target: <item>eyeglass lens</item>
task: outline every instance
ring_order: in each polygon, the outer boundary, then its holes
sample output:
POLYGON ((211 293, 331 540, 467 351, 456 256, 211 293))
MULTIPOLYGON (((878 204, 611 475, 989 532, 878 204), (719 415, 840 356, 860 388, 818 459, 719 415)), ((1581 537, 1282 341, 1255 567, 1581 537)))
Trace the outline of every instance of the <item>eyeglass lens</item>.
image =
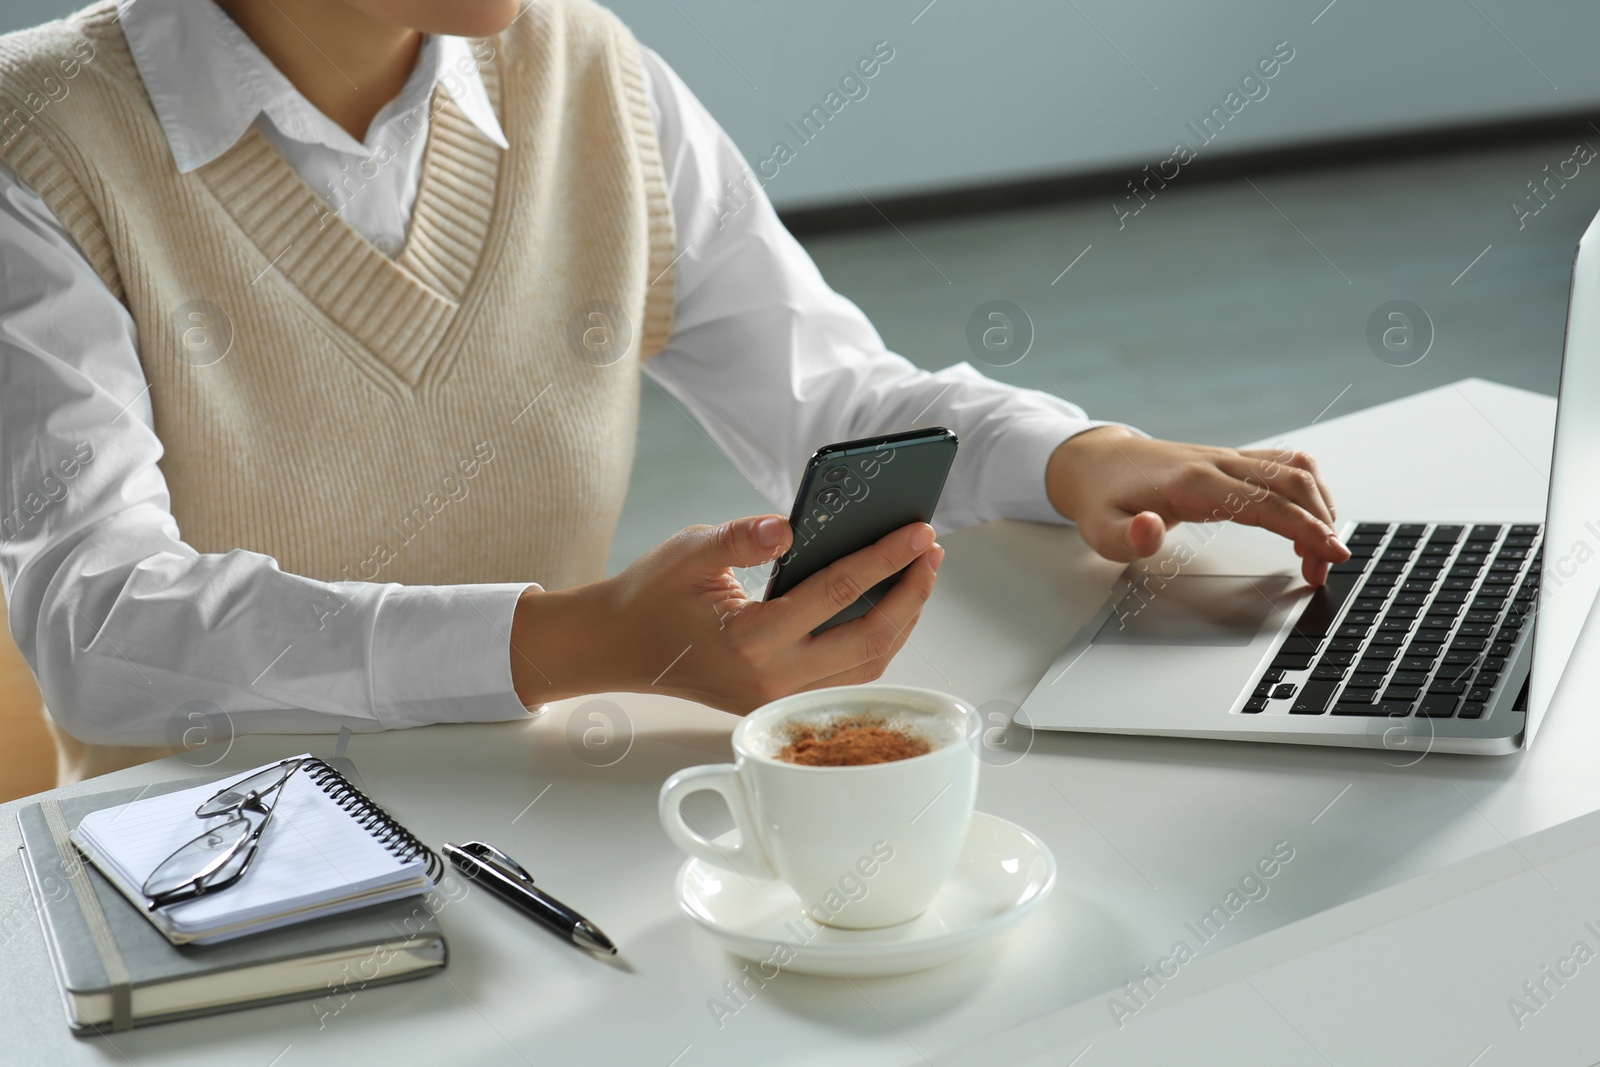
POLYGON ((245 803, 252 793, 262 796, 277 788, 300 765, 297 760, 271 767, 232 784, 197 807, 196 816, 209 817, 235 810, 245 803))
POLYGON ((248 851, 239 847, 250 836, 254 825, 250 819, 241 815, 203 833, 179 848, 153 871, 143 886, 144 893, 153 898, 159 898, 191 883, 203 884, 228 877, 248 857, 248 851))

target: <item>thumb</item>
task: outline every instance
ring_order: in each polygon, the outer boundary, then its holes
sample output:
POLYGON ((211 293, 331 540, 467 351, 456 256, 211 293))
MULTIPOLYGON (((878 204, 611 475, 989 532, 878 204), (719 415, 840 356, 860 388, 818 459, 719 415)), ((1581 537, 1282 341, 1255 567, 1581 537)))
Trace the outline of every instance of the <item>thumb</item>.
POLYGON ((1098 553, 1107 558, 1120 562, 1128 562, 1154 555, 1162 546, 1167 528, 1165 521, 1156 512, 1144 511, 1134 514, 1118 511, 1095 518, 1084 530, 1085 538, 1098 553))
POLYGON ((697 556, 715 566, 751 567, 768 562, 787 551, 792 539, 792 531, 786 519, 776 515, 742 517, 705 529, 705 536, 698 546, 697 556))

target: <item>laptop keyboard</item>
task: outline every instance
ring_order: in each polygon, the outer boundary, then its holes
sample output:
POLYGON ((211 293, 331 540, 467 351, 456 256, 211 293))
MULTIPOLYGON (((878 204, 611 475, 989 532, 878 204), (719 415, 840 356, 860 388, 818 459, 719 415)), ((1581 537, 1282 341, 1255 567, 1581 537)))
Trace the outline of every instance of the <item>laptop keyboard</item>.
POLYGON ((1347 541, 1352 559, 1332 567, 1326 585, 1314 595, 1242 710, 1247 715, 1279 710, 1298 715, 1405 716, 1483 718, 1524 628, 1536 607, 1541 554, 1541 525, 1368 524, 1359 525, 1347 541))

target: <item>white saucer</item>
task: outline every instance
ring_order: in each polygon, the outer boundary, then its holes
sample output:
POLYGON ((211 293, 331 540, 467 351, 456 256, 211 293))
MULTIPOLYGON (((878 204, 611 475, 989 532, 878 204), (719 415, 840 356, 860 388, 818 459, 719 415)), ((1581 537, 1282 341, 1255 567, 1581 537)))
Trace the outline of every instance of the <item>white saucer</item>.
MULTIPOLYGON (((1014 823, 975 811, 956 870, 927 911, 914 920, 891 927, 868 930, 844 930, 822 926, 807 914, 797 895, 782 882, 748 878, 692 859, 681 868, 675 885, 683 910, 734 955, 797 973, 842 977, 885 976, 932 968, 964 956, 1005 933, 1048 896, 1056 880, 1056 864, 1050 851, 1040 840, 1014 823)), ((733 844, 740 833, 735 829, 716 839, 718 844, 733 844)))

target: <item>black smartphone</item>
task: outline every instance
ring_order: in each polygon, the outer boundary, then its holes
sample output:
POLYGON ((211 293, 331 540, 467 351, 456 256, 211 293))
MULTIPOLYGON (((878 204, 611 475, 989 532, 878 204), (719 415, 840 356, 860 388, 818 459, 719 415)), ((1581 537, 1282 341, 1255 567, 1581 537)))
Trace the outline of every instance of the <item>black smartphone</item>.
MULTIPOLYGON (((795 536, 790 550, 778 560, 764 598, 770 600, 784 594, 804 580, 839 559, 872 544, 893 531, 910 523, 931 521, 957 449, 957 436, 945 427, 932 427, 823 446, 811 457, 802 478, 789 521, 795 536)), ((867 613, 900 578, 900 571, 869 589, 853 603, 813 630, 814 634, 867 613)))

